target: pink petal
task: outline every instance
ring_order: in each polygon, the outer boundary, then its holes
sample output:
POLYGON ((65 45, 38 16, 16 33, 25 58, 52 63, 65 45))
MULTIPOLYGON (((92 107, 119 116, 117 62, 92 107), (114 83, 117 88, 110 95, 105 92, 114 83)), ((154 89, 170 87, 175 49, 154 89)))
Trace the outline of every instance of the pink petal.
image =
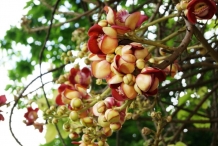
POLYGON ((91 36, 88 41, 88 48, 91 53, 96 54, 102 54, 102 53, 98 45, 98 40, 97 42, 98 37, 96 36, 91 36))
POLYGON ((136 28, 139 28, 144 21, 148 20, 148 16, 144 15, 140 15, 140 18, 136 25, 136 28))
POLYGON ((56 104, 59 105, 64 105, 64 103, 62 101, 61 94, 58 94, 58 95, 55 100, 56 104))
POLYGON ((126 19, 125 24, 125 26, 131 29, 132 30, 134 30, 136 27, 141 15, 140 12, 135 12, 135 13, 128 15, 130 16, 126 19))
POLYGON ((110 67, 110 63, 109 63, 105 60, 101 60, 103 61, 96 61, 92 62, 91 66, 92 74, 97 78, 101 79, 105 78, 109 75, 111 71, 110 67))
POLYGON ((109 6, 105 6, 104 9, 105 10, 107 14, 106 18, 109 24, 113 24, 116 22, 114 22, 116 14, 117 13, 113 11, 109 6))
POLYGON ((103 29, 102 27, 103 31, 105 34, 106 35, 112 38, 117 38, 117 34, 116 30, 110 27, 103 27, 103 29))
POLYGON ((96 37, 100 35, 98 34, 104 34, 101 26, 100 26, 96 24, 95 24, 89 29, 88 33, 89 37, 94 36, 96 37))
POLYGON ((144 92, 146 92, 150 89, 152 81, 151 76, 152 75, 143 74, 139 74, 136 78, 136 83, 139 88, 140 89, 144 92))
POLYGON ((0 105, 1 105, 5 104, 7 100, 5 95, 1 95, 0 98, 0 105))
POLYGON ((131 74, 135 69, 135 64, 129 63, 122 63, 119 67, 119 69, 122 73, 127 74, 131 74))
POLYGON ((122 82, 121 87, 124 93, 127 98, 132 99, 136 98, 137 94, 137 93, 134 88, 134 86, 131 86, 123 83, 122 82))
POLYGON ((101 45, 101 51, 105 54, 110 54, 114 53, 115 50, 118 45, 118 40, 116 39, 114 39, 110 37, 105 35, 103 38, 101 45))
POLYGON ((88 57, 90 59, 88 60, 95 61, 106 60, 106 55, 102 54, 96 54, 90 53, 88 57))

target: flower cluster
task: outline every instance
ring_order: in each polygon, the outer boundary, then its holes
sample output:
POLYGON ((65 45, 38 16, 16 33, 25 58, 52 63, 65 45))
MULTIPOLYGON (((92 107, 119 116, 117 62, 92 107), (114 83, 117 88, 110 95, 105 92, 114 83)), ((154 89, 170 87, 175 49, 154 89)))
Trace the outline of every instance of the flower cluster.
POLYGON ((176 5, 177 10, 182 11, 184 10, 184 12, 190 22, 194 24, 195 23, 197 22, 197 19, 211 19, 216 12, 217 8, 216 4, 214 0, 182 0, 181 2, 176 5))
POLYGON ((137 12, 130 14, 125 10, 120 10, 119 12, 113 11, 110 7, 106 6, 104 9, 106 12, 106 20, 102 20, 97 24, 95 24, 89 29, 88 34, 89 38, 87 44, 82 46, 88 49, 88 58, 91 62, 90 69, 86 66, 80 70, 78 66, 73 68, 59 79, 59 83, 61 83, 58 89, 58 93, 56 100, 57 108, 53 106, 46 111, 44 115, 47 119, 53 123, 57 123, 59 119, 66 117, 69 119, 63 124, 63 129, 69 132, 69 137, 74 140, 81 136, 81 140, 79 142, 73 141, 72 143, 82 146, 91 145, 107 146, 107 137, 111 136, 113 132, 120 130, 125 121, 131 118, 135 119, 137 115, 130 116, 131 114, 127 112, 130 107, 135 105, 146 106, 147 109, 151 107, 149 102, 143 102, 150 96, 157 95, 159 83, 165 80, 166 76, 167 75, 173 72, 172 76, 177 72, 178 68, 175 66, 163 70, 150 66, 152 55, 146 46, 136 42, 127 43, 122 45, 119 43, 123 39, 119 37, 129 34, 139 28, 144 21, 148 19, 148 17, 137 12), (100 95, 92 91, 91 79, 96 78, 99 86, 103 81, 107 85, 100 95))

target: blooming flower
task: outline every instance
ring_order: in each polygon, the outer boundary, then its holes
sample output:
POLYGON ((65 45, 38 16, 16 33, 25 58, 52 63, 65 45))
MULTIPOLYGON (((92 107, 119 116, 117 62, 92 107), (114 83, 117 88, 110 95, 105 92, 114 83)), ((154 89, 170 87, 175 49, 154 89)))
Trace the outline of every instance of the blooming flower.
POLYGON ((216 12, 217 6, 216 8, 216 3, 212 0, 192 0, 188 3, 187 7, 187 11, 186 9, 185 13, 188 19, 191 23, 196 23, 196 19, 211 19, 216 12))
POLYGON ((137 12, 130 14, 125 10, 123 10, 123 9, 118 12, 113 11, 111 7, 105 6, 104 9, 106 11, 107 15, 106 20, 107 18, 108 23, 110 24, 112 28, 116 29, 118 33, 123 34, 130 31, 140 27, 143 22, 148 19, 148 17, 144 15, 141 15, 140 12, 137 12))
POLYGON ((96 24, 89 29, 88 34, 90 38, 89 37, 88 44, 88 48, 91 53, 96 54, 108 54, 113 53, 116 48, 118 44, 117 35, 117 33, 113 28, 109 27, 101 27, 100 25, 96 24))
POLYGON ((84 69, 78 70, 80 69, 73 68, 70 70, 69 81, 70 83, 74 85, 75 84, 79 84, 85 87, 86 88, 88 87, 91 81, 91 71, 86 67, 82 68, 84 69))
POLYGON ((39 109, 38 108, 34 109, 31 108, 33 107, 28 107, 27 109, 28 111, 24 114, 24 118, 25 117, 27 121, 25 121, 25 122, 27 126, 32 125, 33 125, 35 121, 38 117, 37 113, 39 109))
POLYGON ((148 96, 155 95, 157 92, 157 88, 159 84, 159 82, 165 80, 165 73, 161 70, 156 68, 148 67, 143 69, 142 69, 141 73, 136 77, 136 82, 134 86, 136 91, 140 94, 145 94, 143 95, 148 96))

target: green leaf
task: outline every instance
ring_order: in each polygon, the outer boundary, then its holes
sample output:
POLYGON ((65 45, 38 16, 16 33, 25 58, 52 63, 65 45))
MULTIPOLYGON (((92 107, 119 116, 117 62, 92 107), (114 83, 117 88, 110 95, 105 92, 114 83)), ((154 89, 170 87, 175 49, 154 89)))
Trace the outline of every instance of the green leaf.
POLYGON ((185 146, 187 145, 182 142, 178 142, 174 145, 177 146, 185 146))
POLYGON ((46 142, 47 143, 48 143, 54 140, 57 134, 57 132, 55 126, 52 124, 48 124, 46 125, 47 129, 45 136, 46 142))

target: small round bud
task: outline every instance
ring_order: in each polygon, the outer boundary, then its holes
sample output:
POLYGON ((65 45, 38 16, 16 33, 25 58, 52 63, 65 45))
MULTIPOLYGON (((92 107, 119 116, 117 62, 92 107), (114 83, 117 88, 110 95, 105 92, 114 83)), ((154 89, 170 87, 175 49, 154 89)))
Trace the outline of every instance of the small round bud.
POLYGON ((53 124, 57 124, 58 123, 58 119, 54 118, 53 117, 52 122, 53 124))
POLYGON ((122 128, 122 124, 118 122, 119 123, 114 123, 110 124, 110 129, 113 131, 117 131, 121 129, 122 128))
POLYGON ((123 77, 123 82, 126 84, 130 85, 134 85, 135 81, 136 80, 134 75, 130 74, 128 74, 123 77))
POLYGON ((69 131, 71 127, 70 124, 71 123, 64 123, 63 126, 63 130, 68 131, 69 131))
POLYGON ((101 85, 102 83, 102 79, 97 79, 96 82, 97 85, 101 85))
POLYGON ((115 49, 115 54, 117 55, 121 55, 121 52, 123 47, 124 46, 120 45, 115 49))
POLYGON ((106 137, 110 137, 112 134, 112 129, 111 131, 110 127, 104 127, 102 130, 102 135, 103 133, 106 137))
POLYGON ((80 52, 82 51, 78 52, 78 56, 79 58, 83 58, 84 56, 84 52, 80 52))
POLYGON ((113 54, 107 54, 106 56, 106 60, 111 63, 113 60, 115 55, 113 54))
POLYGON ((68 56, 72 56, 73 55, 71 51, 68 51, 67 54, 68 56))
POLYGON ((69 118, 73 121, 74 121, 78 120, 79 116, 77 112, 75 111, 71 111, 69 118))
POLYGON ((90 65, 91 63, 91 61, 87 58, 85 58, 84 62, 86 65, 90 65))
POLYGON ((120 121, 120 115, 118 111, 111 109, 107 109, 105 113, 105 117, 107 120, 108 121, 111 123, 116 123, 120 121))
POLYGON ((70 61, 69 57, 65 57, 64 60, 65 65, 66 64, 70 63, 70 61))
POLYGON ((108 127, 110 124, 106 119, 104 115, 100 115, 98 118, 98 124, 102 127, 108 127))
POLYGON ((81 119, 80 118, 80 123, 85 126, 87 127, 91 127, 94 126, 94 121, 93 117, 86 117, 81 119))
POLYGON ((172 116, 167 116, 166 119, 167 122, 171 122, 172 120, 172 116))
POLYGON ((88 51, 87 44, 85 42, 83 45, 82 43, 81 50, 83 52, 84 52, 88 51))
POLYGON ((79 138, 79 134, 78 134, 74 132, 72 133, 70 133, 69 136, 70 139, 74 140, 78 138, 79 138))
POLYGON ((156 112, 151 112, 151 116, 153 119, 156 115, 156 112))
POLYGON ((70 104, 72 108, 72 109, 77 110, 81 109, 83 105, 83 103, 81 99, 76 97, 72 99, 70 103, 70 104))
POLYGON ((145 127, 141 130, 141 133, 146 136, 150 134, 151 132, 151 130, 149 128, 145 127))

